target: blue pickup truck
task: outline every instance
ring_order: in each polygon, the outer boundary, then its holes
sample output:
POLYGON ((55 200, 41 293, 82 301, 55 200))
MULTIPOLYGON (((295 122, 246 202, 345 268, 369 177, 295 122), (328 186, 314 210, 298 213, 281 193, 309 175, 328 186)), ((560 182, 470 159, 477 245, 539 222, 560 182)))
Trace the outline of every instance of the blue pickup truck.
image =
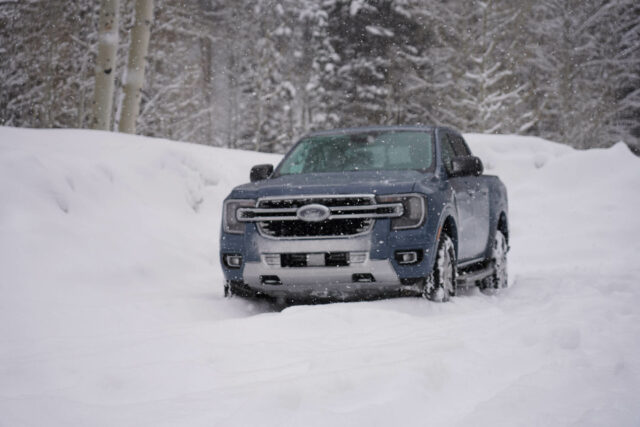
POLYGON ((275 169, 271 164, 252 167, 249 183, 236 187, 224 201, 220 247, 220 260, 225 277, 225 296, 272 297, 281 302, 363 299, 408 295, 422 296, 434 301, 447 301, 459 287, 478 286, 484 290, 507 287, 507 259, 509 232, 506 188, 497 176, 484 175, 481 160, 473 156, 460 133, 445 127, 386 126, 322 131, 305 136, 294 146, 275 169))

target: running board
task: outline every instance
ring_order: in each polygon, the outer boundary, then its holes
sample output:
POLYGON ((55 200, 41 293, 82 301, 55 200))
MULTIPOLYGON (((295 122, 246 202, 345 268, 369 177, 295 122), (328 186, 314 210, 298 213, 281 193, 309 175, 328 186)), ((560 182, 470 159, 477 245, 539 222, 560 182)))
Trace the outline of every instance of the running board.
POLYGON ((456 282, 457 286, 467 287, 474 286, 476 281, 481 280, 493 274, 494 270, 492 266, 490 266, 480 269, 467 272, 463 272, 458 275, 456 282))

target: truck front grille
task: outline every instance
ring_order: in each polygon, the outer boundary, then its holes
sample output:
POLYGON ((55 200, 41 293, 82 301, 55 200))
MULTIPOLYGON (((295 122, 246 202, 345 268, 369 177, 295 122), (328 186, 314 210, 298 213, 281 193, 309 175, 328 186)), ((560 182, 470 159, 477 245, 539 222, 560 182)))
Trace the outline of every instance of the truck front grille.
POLYGON ((256 222, 260 233, 266 236, 274 238, 307 238, 330 237, 347 237, 367 233, 372 229, 376 218, 389 218, 398 217, 403 214, 403 207, 401 203, 393 203, 377 204, 374 195, 321 195, 317 196, 301 196, 259 199, 256 208, 242 208, 237 210, 237 220, 243 222, 256 222), (319 221, 306 221, 298 217, 298 211, 302 206, 311 205, 321 205, 328 209, 328 215, 326 219, 319 221))

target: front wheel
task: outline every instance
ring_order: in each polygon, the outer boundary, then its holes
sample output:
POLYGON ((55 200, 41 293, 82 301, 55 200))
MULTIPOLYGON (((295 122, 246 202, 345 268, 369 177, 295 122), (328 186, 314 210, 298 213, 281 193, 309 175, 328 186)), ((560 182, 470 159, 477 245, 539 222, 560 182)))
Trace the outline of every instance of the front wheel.
POLYGON ((445 302, 455 295, 456 286, 457 266, 455 249, 451 238, 447 235, 443 235, 439 242, 434 269, 433 273, 427 278, 423 292, 423 297, 436 302, 445 302))

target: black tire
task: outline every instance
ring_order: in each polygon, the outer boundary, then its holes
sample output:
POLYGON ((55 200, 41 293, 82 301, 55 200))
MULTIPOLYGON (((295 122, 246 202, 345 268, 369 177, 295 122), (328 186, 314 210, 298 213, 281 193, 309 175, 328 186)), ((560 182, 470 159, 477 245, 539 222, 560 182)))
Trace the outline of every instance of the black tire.
POLYGON ((449 236, 445 234, 441 238, 438 245, 433 273, 427 279, 423 291, 423 297, 435 302, 445 302, 455 295, 457 274, 457 264, 455 250, 453 242, 449 236))
POLYGON ((507 260, 508 244, 505 236, 501 231, 497 230, 492 245, 490 263, 493 271, 491 275, 479 282, 480 289, 484 291, 490 292, 508 287, 508 275, 507 260))
POLYGON ((229 281, 225 281, 224 288, 224 297, 227 298, 231 298, 234 294, 231 288, 230 282, 229 281))

